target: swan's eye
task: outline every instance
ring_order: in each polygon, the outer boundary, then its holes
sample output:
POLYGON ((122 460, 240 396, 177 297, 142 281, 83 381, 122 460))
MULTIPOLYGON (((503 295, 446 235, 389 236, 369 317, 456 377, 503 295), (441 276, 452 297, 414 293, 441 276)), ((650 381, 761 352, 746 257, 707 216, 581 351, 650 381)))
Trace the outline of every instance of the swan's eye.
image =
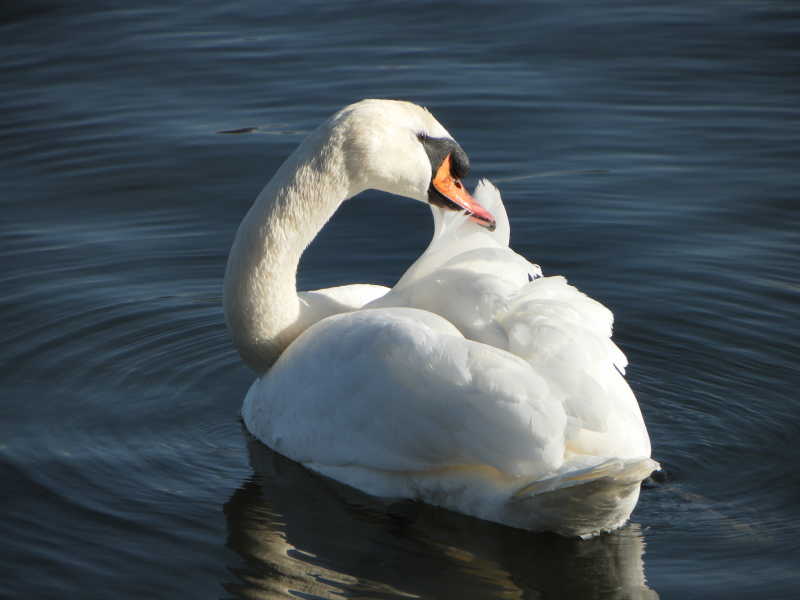
POLYGON ((460 181, 456 180, 455 181, 455 187, 459 189, 463 189, 461 188, 463 187, 460 181))

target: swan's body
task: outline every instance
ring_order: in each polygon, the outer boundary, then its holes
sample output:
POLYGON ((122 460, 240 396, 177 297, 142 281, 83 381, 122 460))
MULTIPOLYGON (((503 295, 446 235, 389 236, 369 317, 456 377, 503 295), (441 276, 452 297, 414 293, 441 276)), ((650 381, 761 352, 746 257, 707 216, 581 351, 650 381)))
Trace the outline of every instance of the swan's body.
POLYGON ((626 358, 611 340, 612 313, 557 277, 541 278, 541 270, 508 248, 509 226, 499 194, 490 184, 481 184, 470 207, 475 217, 435 208, 436 230, 430 246, 393 289, 360 285, 297 294, 294 281, 300 254, 343 200, 371 187, 426 201, 442 170, 437 153, 421 145, 442 138, 453 153, 450 136, 429 113, 411 104, 389 101, 363 101, 340 111, 305 141, 265 188, 239 228, 226 272, 225 303, 227 321, 243 358, 263 374, 253 383, 241 411, 249 432, 278 452, 317 471, 374 495, 416 499, 516 527, 586 536, 623 525, 636 504, 640 482, 658 465, 650 459, 650 442, 637 403, 623 376, 626 358), (472 221, 490 222, 486 208, 497 218, 494 232, 472 221))

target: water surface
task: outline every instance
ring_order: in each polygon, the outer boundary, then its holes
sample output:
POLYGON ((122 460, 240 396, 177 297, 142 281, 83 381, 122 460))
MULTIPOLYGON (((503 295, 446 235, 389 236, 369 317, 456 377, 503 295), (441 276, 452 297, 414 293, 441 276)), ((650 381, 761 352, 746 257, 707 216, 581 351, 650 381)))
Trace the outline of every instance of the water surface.
MULTIPOLYGON (((0 591, 10 597, 581 598, 790 598, 800 585, 798 368, 798 135, 800 14, 792 2, 684 2, 638 6, 623 2, 466 3, 458 8, 419 2, 300 2, 280 8, 264 3, 20 3, 3 18, 2 139, 0 245, 0 376, 3 391, 0 456, 3 555, 0 591), (428 106, 469 152, 475 173, 500 184, 512 220, 512 247, 607 304, 616 312, 616 339, 631 360, 630 377, 668 480, 644 490, 629 527, 586 543, 513 530, 412 503, 380 503, 306 472, 250 440, 237 420, 242 398, 253 377, 230 346, 221 313, 221 280, 234 229, 261 187, 301 138, 340 106, 366 96, 410 99, 428 106), (218 135, 216 131, 255 126, 252 135, 218 135)), ((359 281, 392 285, 424 247, 432 231, 428 210, 415 203, 372 193, 346 204, 304 257, 299 286, 313 288, 359 281)))

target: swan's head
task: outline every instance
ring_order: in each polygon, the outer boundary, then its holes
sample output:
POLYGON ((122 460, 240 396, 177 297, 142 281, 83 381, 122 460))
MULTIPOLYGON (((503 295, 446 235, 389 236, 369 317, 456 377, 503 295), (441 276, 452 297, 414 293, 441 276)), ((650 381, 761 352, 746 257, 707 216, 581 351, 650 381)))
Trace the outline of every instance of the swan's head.
POLYGON ((333 116, 329 123, 329 135, 341 140, 346 168, 354 194, 366 189, 376 189, 426 202, 446 209, 463 210, 471 214, 474 221, 490 229, 495 227, 495 218, 469 194, 460 180, 469 172, 469 160, 465 152, 440 123, 424 108, 405 101, 369 99, 361 101, 346 107, 333 116))

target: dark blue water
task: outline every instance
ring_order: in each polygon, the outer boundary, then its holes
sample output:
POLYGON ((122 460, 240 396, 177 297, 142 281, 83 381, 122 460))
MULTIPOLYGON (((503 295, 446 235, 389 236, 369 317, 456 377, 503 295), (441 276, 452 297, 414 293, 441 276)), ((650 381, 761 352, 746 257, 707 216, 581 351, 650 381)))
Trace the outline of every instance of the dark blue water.
MULTIPOLYGON (((798 393, 800 190, 800 12, 794 2, 730 2, 551 2, 525 3, 322 2, 272 3, 21 2, 5 7, 2 19, 0 230, 0 482, 0 596, 25 598, 655 598, 791 598, 800 590, 800 398, 798 393), (253 375, 240 363, 225 332, 220 303, 225 260, 236 226, 258 191, 306 132, 343 104, 368 96, 405 98, 427 105, 470 153, 474 175, 493 178, 503 191, 512 221, 512 245, 552 274, 559 273, 616 311, 616 339, 632 360, 629 374, 668 480, 644 490, 631 524, 617 533, 582 542, 512 530, 411 503, 384 505, 308 473, 247 439, 237 413, 253 375), (253 135, 218 135, 216 131, 256 126, 253 135)), ((372 193, 346 204, 303 259, 300 287, 312 288, 359 281, 392 284, 424 247, 433 229, 425 206, 372 193)))

